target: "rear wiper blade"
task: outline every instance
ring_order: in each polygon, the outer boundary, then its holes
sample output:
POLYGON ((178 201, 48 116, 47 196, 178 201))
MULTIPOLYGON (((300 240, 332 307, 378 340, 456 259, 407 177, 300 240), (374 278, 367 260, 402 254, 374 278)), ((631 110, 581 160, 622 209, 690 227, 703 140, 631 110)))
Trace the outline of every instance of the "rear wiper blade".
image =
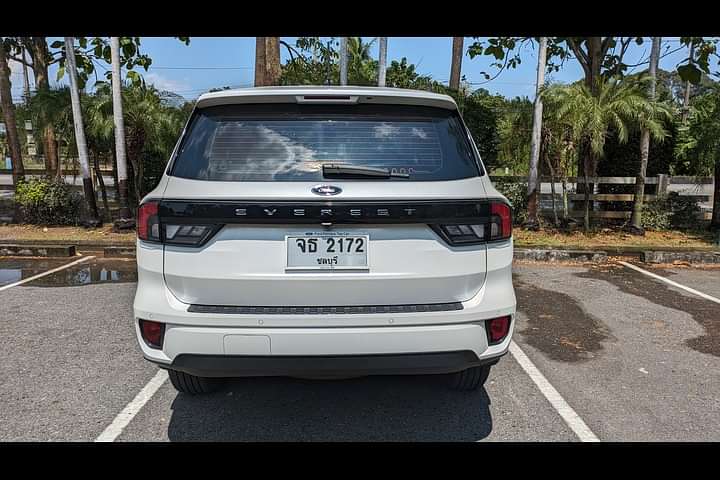
POLYGON ((394 172, 387 168, 351 165, 347 164, 323 164, 323 176, 328 177, 361 177, 384 178, 389 178, 393 177, 400 178, 409 178, 410 174, 394 172))

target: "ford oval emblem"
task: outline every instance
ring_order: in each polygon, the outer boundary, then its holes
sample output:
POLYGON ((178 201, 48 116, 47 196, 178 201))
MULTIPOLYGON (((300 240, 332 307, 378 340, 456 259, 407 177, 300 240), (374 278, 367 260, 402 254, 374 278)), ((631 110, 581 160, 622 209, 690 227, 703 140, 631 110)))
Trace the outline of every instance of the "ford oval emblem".
POLYGON ((342 190, 340 187, 329 185, 318 185, 311 189, 312 193, 323 196, 331 196, 336 195, 342 192, 342 190))

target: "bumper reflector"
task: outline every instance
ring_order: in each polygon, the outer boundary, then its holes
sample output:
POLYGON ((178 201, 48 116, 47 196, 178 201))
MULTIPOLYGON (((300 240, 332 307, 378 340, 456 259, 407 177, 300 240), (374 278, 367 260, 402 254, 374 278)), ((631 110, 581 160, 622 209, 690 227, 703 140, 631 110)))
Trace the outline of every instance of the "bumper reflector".
POLYGON ((145 320, 139 320, 139 326, 142 337, 149 347, 156 349, 162 349, 165 330, 165 324, 163 323, 145 320))
POLYGON ((489 344, 495 344, 499 343, 507 336, 511 322, 511 316, 505 316, 492 319, 486 321, 486 328, 489 344))

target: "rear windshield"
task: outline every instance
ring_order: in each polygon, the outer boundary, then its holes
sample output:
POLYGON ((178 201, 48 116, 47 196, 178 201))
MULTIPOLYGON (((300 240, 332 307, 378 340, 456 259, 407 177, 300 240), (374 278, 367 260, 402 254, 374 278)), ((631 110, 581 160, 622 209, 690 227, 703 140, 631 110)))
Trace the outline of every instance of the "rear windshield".
POLYGON ((394 172, 409 173, 411 181, 450 180, 478 176, 481 172, 457 113, 438 108, 382 105, 312 105, 277 104, 273 105, 231 105, 205 108, 196 112, 171 170, 171 175, 191 179, 217 181, 323 181, 322 164, 336 163, 387 168, 394 172))

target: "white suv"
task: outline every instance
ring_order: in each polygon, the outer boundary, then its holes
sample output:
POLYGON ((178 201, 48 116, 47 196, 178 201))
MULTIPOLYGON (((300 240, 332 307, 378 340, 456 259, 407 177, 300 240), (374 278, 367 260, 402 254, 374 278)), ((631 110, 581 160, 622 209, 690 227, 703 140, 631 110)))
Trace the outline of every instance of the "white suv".
POLYGON ((513 252, 511 211, 507 200, 495 190, 481 162, 479 153, 451 97, 422 91, 365 87, 268 87, 208 93, 200 97, 158 186, 144 198, 138 212, 138 284, 134 304, 135 327, 144 358, 166 369, 176 390, 192 394, 212 391, 223 377, 280 376, 332 378, 379 374, 446 374, 454 388, 471 391, 484 383, 491 367, 508 349, 513 328, 516 304, 511 274, 513 252))

